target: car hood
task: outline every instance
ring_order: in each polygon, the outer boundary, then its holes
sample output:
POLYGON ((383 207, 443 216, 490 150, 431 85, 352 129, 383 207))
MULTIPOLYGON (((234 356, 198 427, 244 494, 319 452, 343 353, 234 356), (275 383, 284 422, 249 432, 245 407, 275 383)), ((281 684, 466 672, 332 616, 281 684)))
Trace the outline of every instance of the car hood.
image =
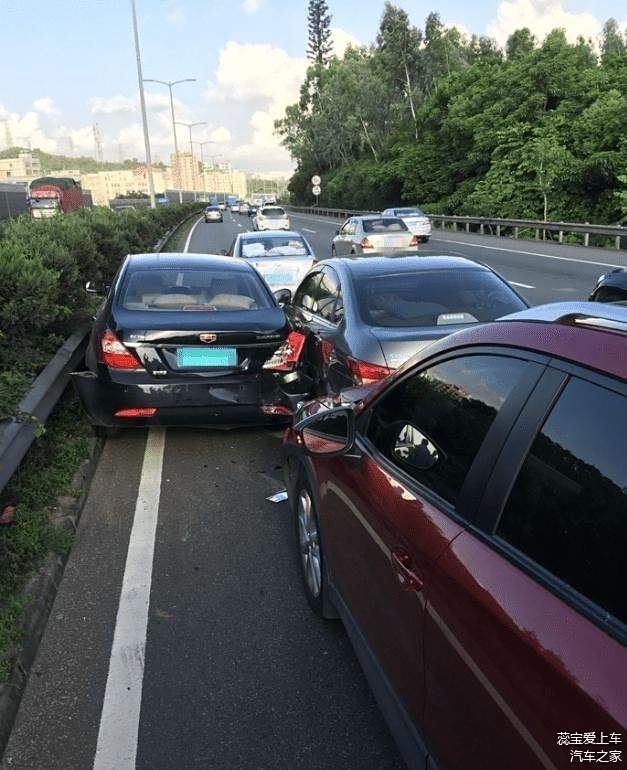
POLYGON ((401 328, 379 327, 370 327, 370 331, 380 344, 387 365, 391 368, 397 368, 414 355, 433 342, 469 326, 465 325, 451 325, 435 327, 405 327, 401 328))

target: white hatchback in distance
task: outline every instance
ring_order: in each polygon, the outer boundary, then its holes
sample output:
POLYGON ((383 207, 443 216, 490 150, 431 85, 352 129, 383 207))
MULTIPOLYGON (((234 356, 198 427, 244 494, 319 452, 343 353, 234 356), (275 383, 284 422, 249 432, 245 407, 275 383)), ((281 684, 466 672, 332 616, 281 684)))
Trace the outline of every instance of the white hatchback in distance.
POLYGON ((431 224, 429 219, 425 213, 420 209, 416 207, 399 207, 395 208, 389 208, 381 212, 383 216, 399 217, 403 220, 412 234, 417 236, 421 242, 428 242, 431 235, 431 224))
POLYGON ((259 209, 257 214, 253 221, 253 229, 260 231, 265 230, 290 230, 290 223, 289 218, 285 210, 279 206, 264 206, 259 209))

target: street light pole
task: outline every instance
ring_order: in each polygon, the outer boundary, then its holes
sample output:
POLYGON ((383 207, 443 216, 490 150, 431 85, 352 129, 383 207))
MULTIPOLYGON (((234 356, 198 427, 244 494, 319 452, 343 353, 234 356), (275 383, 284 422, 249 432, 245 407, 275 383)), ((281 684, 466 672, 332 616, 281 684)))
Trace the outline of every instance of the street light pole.
POLYGON ((190 123, 180 122, 176 122, 177 125, 183 125, 187 127, 189 131, 189 136, 190 156, 192 165, 193 181, 194 187, 197 184, 195 164, 194 163, 193 149, 192 128, 198 126, 203 125, 207 125, 207 122, 202 121, 200 122, 190 123))
POLYGON ((196 82, 196 78, 188 78, 175 81, 164 81, 156 79, 144 79, 144 82, 151 82, 161 84, 167 86, 169 90, 172 123, 174 146, 174 153, 176 161, 179 185, 180 187, 180 177, 179 154, 177 137, 173 95, 173 87, 178 84, 189 82, 196 82))
POLYGON ((131 4, 133 25, 136 57, 141 111, 142 119, 145 148, 147 177, 151 209, 156 207, 154 184, 152 169, 152 164, 150 148, 143 83, 140 49, 135 0, 131 0, 131 4))

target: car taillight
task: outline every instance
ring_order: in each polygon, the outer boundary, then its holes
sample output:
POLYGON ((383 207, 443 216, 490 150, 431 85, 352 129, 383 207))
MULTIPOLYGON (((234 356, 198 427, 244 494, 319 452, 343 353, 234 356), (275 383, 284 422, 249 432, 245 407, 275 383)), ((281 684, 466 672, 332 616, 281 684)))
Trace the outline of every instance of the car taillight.
POLYGON ((419 240, 417 236, 415 235, 414 235, 411 240, 410 243, 410 247, 418 246, 419 244, 419 240))
POLYGON ((263 404, 261 408, 262 413, 269 415, 292 416, 293 412, 287 407, 282 405, 276 404, 263 404))
POLYGON ((363 385, 372 383, 382 379, 391 373, 393 369, 386 367, 348 357, 347 360, 348 369, 356 385, 363 385))
POLYGON ((271 358, 263 364, 263 369, 272 371, 283 372, 293 371, 298 363, 303 350, 306 339, 305 335, 295 331, 291 331, 286 339, 275 352, 271 358))
POLYGON ((126 418, 131 419, 152 417, 157 412, 156 408, 129 408, 125 409, 121 409, 115 412, 114 416, 117 418, 126 418))
POLYGON ((110 368, 117 369, 141 369, 142 365, 135 353, 129 350, 116 336, 112 331, 108 330, 100 336, 99 353, 99 361, 110 368))
POLYGON ((361 241, 361 247, 364 249, 369 249, 373 248, 372 244, 370 242, 367 237, 364 237, 361 241))

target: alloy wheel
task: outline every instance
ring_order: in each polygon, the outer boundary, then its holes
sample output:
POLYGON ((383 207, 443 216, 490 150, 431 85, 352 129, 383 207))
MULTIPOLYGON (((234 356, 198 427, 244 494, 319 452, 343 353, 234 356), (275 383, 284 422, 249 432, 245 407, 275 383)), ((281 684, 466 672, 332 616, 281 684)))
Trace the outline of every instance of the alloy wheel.
POLYGON ((298 534, 303 570, 307 586, 313 597, 317 598, 320 594, 321 588, 321 559, 319 538, 316 521, 313 511, 311 498, 307 490, 303 489, 299 494, 297 507, 298 527, 298 534))

